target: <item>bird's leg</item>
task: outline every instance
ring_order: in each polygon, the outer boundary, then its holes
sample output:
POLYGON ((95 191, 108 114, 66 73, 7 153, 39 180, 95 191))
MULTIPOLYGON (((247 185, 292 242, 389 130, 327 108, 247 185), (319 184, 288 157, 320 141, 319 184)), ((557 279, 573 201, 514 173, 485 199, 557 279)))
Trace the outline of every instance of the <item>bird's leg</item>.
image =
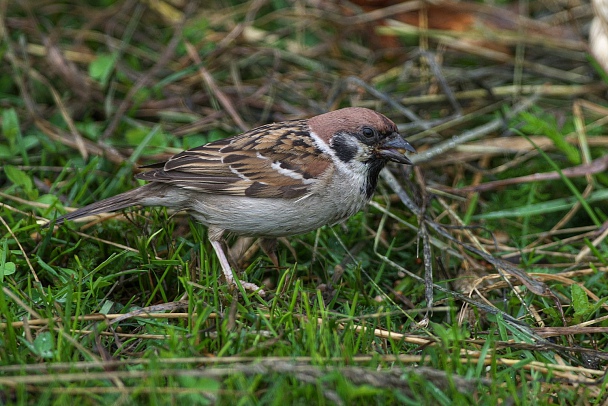
POLYGON ((278 243, 277 239, 271 238, 261 238, 259 242, 260 247, 262 250, 269 258, 277 270, 281 269, 280 268, 277 253, 277 249, 278 243))
POLYGON ((245 269, 250 262, 252 255, 252 245, 255 240, 255 237, 249 237, 239 236, 234 243, 229 247, 227 247, 226 254, 230 264, 232 264, 235 268, 240 270, 245 269))
MULTIPOLYGON (((221 267, 227 282, 229 285, 236 286, 234 278, 231 267, 225 254, 222 246, 221 241, 209 238, 211 244, 220 262, 221 267)), ((256 291, 260 296, 264 296, 265 292, 256 285, 252 283, 242 281, 240 282, 244 289, 252 291, 256 291)))
MULTIPOLYGON (((278 272, 281 270, 277 254, 278 240, 273 238, 261 238, 259 241, 259 245, 262 250, 270 259, 278 272)), ((280 293, 285 293, 290 285, 290 273, 286 273, 283 287, 280 293)), ((295 252, 294 255, 295 258, 295 252)))

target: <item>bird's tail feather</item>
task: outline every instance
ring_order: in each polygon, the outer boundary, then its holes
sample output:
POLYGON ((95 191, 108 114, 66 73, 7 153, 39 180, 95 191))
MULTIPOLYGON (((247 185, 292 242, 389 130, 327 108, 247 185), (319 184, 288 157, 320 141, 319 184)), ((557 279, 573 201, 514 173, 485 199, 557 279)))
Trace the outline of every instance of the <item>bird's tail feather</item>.
POLYGON ((148 184, 138 188, 91 204, 81 208, 75 211, 62 216, 56 219, 56 224, 58 225, 69 220, 74 220, 82 217, 104 213, 114 212, 129 207, 139 205, 146 205, 145 200, 149 195, 151 191, 151 186, 157 186, 152 184, 148 184))

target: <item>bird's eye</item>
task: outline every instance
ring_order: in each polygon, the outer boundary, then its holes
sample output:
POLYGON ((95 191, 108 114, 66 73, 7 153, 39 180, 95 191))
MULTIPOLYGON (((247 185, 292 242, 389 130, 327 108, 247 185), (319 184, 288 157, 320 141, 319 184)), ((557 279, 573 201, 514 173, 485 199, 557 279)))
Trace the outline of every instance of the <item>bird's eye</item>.
POLYGON ((368 127, 364 127, 362 130, 363 135, 368 138, 370 138, 374 136, 375 132, 372 128, 368 127))

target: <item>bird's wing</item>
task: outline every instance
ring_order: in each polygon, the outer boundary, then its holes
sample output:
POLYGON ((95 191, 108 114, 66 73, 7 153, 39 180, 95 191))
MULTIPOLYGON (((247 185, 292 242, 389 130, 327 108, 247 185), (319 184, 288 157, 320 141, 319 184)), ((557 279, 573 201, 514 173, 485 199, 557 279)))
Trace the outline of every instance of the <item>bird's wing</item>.
POLYGON ((326 178, 325 174, 331 170, 332 161, 330 156, 319 149, 310 135, 310 130, 305 119, 277 124, 272 124, 261 126, 235 137, 217 141, 182 152, 172 157, 160 168, 139 174, 137 177, 146 181, 168 183, 182 188, 215 194, 256 197, 297 198, 308 194, 314 186, 326 178))

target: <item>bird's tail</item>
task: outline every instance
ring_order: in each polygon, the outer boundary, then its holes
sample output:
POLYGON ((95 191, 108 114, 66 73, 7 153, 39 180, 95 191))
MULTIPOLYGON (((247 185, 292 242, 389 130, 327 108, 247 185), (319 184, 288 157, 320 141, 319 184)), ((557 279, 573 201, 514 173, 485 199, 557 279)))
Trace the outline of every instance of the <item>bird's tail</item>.
POLYGON ((159 185, 150 183, 132 190, 91 204, 72 212, 57 218, 55 223, 59 225, 69 220, 74 220, 82 217, 104 213, 114 212, 129 207, 139 205, 150 205, 148 202, 150 196, 159 185))

